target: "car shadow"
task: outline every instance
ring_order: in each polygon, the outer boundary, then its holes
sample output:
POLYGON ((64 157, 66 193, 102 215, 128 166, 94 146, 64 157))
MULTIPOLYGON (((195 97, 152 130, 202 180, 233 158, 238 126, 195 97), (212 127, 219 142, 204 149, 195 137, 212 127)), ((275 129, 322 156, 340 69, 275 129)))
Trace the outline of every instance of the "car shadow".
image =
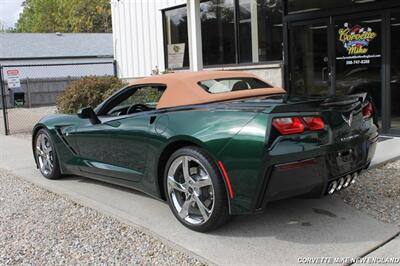
POLYGON ((239 238, 246 237, 250 237, 254 238, 263 237, 272 237, 276 239, 293 242, 310 244, 321 243, 350 243, 363 242, 377 240, 383 240, 384 233, 394 232, 399 232, 400 228, 394 225, 382 223, 373 218, 346 204, 338 195, 317 199, 311 199, 293 198, 269 203, 264 212, 260 214, 251 215, 237 216, 229 223, 212 233, 214 236, 235 237, 239 238))
POLYGON ((353 243, 377 240, 381 240, 384 235, 389 232, 394 231, 395 226, 382 223, 366 215, 346 204, 339 196, 327 197, 319 199, 313 199, 295 198, 273 202, 269 203, 264 212, 260 214, 253 214, 236 216, 227 224, 216 230, 206 234, 196 233, 185 228, 176 221, 165 202, 157 200, 139 191, 129 188, 119 186, 88 178, 76 176, 67 176, 59 181, 65 180, 82 182, 126 192, 150 201, 151 205, 158 204, 163 204, 162 209, 165 209, 165 218, 163 222, 171 224, 172 227, 176 227, 177 233, 188 234, 196 234, 199 238, 208 237, 237 238, 238 241, 251 238, 272 238, 286 241, 306 244, 327 243, 353 243), (167 213, 171 213, 168 218, 167 213))

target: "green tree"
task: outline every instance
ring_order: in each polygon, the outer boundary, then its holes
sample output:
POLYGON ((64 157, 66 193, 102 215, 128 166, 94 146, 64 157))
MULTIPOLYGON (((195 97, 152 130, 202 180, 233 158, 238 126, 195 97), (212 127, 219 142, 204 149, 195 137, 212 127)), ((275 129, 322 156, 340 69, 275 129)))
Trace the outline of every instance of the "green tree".
POLYGON ((27 0, 23 2, 23 10, 16 25, 16 31, 19 32, 112 32, 111 21, 111 9, 109 0, 27 0))
POLYGON ((70 11, 69 12, 68 17, 72 32, 112 32, 111 13, 111 8, 109 0, 67 0, 68 4, 72 7, 66 9, 70 11))

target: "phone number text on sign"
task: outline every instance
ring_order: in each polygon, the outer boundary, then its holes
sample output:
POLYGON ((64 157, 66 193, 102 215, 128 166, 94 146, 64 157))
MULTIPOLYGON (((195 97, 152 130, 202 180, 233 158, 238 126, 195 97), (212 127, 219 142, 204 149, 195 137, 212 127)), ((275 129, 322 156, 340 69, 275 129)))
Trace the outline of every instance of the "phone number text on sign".
POLYGON ((370 64, 370 60, 369 59, 366 59, 362 60, 350 60, 346 61, 346 65, 363 65, 370 64))
POLYGON ((336 57, 336 60, 339 61, 345 61, 345 65, 367 65, 373 63, 371 60, 372 59, 377 59, 381 58, 381 56, 380 54, 376 54, 374 55, 366 55, 354 56, 350 56, 336 57))

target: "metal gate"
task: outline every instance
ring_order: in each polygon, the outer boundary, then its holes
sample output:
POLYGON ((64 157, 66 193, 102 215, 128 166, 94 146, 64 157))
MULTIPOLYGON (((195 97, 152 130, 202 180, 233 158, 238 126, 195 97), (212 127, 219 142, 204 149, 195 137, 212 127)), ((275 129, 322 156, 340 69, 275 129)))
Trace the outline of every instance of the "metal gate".
POLYGON ((0 105, 1 109, 0 120, 0 134, 30 133, 34 125, 43 117, 58 112, 55 106, 57 97, 63 92, 70 82, 81 78, 85 76, 116 76, 116 69, 115 62, 110 61, 108 62, 92 62, 74 63, 52 64, 12 65, 0 65, 0 80, 1 98, 0 105))

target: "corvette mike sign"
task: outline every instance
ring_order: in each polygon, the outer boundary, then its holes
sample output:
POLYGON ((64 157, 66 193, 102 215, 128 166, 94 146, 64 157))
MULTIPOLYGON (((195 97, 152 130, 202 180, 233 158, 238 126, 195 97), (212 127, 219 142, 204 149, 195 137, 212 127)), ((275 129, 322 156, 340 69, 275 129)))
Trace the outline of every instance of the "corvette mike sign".
POLYGON ((366 65, 370 64, 373 60, 381 57, 379 50, 380 49, 376 49, 371 45, 378 40, 378 34, 373 28, 369 27, 363 27, 357 24, 351 27, 350 23, 346 22, 342 27, 338 29, 338 35, 339 48, 342 48, 337 50, 339 56, 335 57, 338 61, 343 60, 345 61, 345 65, 366 65))

